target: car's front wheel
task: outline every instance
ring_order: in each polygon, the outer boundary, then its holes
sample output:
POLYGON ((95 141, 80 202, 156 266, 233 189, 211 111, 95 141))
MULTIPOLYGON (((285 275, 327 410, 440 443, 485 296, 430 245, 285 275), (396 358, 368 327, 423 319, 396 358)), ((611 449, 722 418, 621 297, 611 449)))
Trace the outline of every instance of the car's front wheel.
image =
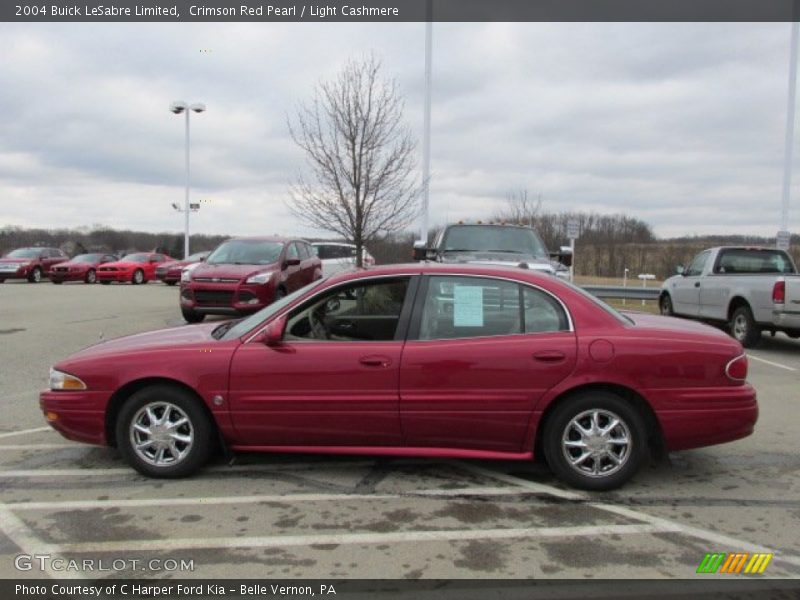
POLYGON ((32 283, 37 283, 41 282, 42 278, 42 271, 40 267, 35 267, 28 276, 28 281, 32 283))
POLYGON ((96 281, 96 271, 93 269, 89 269, 85 277, 85 283, 90 284, 94 284, 96 281))
POLYGON ((213 425, 197 398, 187 391, 168 385, 161 384, 148 387, 134 393, 123 406, 116 424, 116 438, 118 447, 127 461, 134 469, 147 476, 161 478, 178 478, 191 475, 207 462, 213 446, 213 425))
POLYGON ((615 394, 603 391, 590 391, 573 396, 562 402, 546 422, 543 434, 543 448, 548 465, 561 480, 577 488, 596 491, 610 490, 621 486, 637 472, 647 454, 647 432, 644 420, 636 408, 615 394))
POLYGON ((199 313, 191 309, 183 308, 182 307, 181 311, 183 318, 189 323, 199 323, 203 321, 205 317, 205 314, 199 313))
POLYGON ((144 274, 142 270, 141 269, 137 269, 133 274, 132 279, 132 284, 136 285, 141 284, 144 282, 144 274))
POLYGON ((674 316, 674 311, 670 295, 665 293, 661 297, 659 301, 660 314, 664 316, 674 316))

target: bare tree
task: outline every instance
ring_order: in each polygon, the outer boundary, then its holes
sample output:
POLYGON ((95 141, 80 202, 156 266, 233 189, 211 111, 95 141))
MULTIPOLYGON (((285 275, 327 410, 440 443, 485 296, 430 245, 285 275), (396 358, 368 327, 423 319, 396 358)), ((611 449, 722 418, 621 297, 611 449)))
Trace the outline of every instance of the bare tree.
POLYGON ((541 208, 541 193, 534 197, 529 194, 527 189, 512 190, 507 194, 505 199, 506 203, 504 207, 494 215, 494 219, 500 221, 510 221, 516 223, 534 226, 536 218, 541 208))
POLYGON ((350 60, 335 79, 319 84, 311 105, 303 105, 299 108, 295 122, 288 122, 292 138, 305 152, 309 166, 308 175, 300 175, 290 189, 292 202, 289 206, 292 213, 307 225, 336 233, 355 244, 358 267, 362 265, 362 247, 379 235, 399 232, 409 225, 417 213, 418 186, 413 182, 416 144, 410 130, 403 122, 403 102, 395 82, 380 78, 381 64, 373 55, 360 61, 350 60))

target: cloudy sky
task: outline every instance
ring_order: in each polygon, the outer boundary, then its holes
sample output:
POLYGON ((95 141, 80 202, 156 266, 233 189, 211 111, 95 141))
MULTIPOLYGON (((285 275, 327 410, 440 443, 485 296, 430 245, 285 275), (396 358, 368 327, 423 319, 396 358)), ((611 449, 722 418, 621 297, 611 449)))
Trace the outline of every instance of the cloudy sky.
MULTIPOLYGON (((647 220, 659 236, 711 233, 775 234, 780 218, 790 24, 636 24, 438 23, 434 25, 432 136, 431 222, 488 216, 510 191, 524 189, 541 196, 543 209, 621 212, 647 220)), ((406 121, 421 136, 424 74, 424 24, 295 23, 291 24, 0 24, 0 225, 71 227, 99 224, 153 231, 182 231, 182 218, 169 205, 183 202, 183 119, 167 111, 171 100, 203 101, 209 110, 192 118, 192 200, 205 200, 200 212, 192 215, 192 230, 209 233, 321 235, 297 223, 286 208, 288 186, 305 161, 289 137, 286 122, 321 80, 333 77, 347 59, 374 51, 406 96, 406 121)), ((800 232, 800 175, 795 174, 789 229, 800 232)))

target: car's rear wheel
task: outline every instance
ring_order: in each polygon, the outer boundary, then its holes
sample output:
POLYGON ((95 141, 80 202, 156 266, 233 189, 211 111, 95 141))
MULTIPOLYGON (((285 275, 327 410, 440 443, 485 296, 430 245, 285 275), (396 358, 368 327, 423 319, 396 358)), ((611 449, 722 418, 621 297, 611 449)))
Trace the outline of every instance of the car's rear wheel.
POLYGON ((199 313, 191 309, 181 308, 181 312, 184 319, 189 323, 198 323, 203 321, 205 317, 205 314, 199 313))
POLYGON ((40 267, 35 267, 29 274, 27 278, 29 282, 34 283, 39 283, 42 278, 42 271, 40 267))
POLYGON ((96 271, 93 269, 89 269, 85 277, 85 283, 90 284, 94 284, 96 281, 96 271))
POLYGON ((133 274, 131 280, 132 284, 137 285, 143 283, 144 279, 144 274, 142 270, 140 269, 136 269, 133 274))
POLYGON ((668 294, 663 294, 659 301, 659 306, 661 315, 666 316, 674 316, 674 311, 670 295, 668 294))
POLYGON ((746 348, 751 348, 758 344, 761 338, 761 332, 756 323, 753 317, 752 312, 748 306, 743 305, 739 307, 733 312, 729 326, 731 335, 746 348))
POLYGON ((120 451, 131 466, 144 475, 161 478, 179 478, 191 475, 207 462, 213 446, 213 425, 197 399, 189 392, 173 386, 160 384, 145 388, 133 394, 123 406, 116 424, 116 440, 120 451))
POLYGON ((543 434, 543 448, 548 465, 561 480, 577 488, 596 491, 610 490, 621 486, 637 472, 647 454, 647 431, 643 417, 636 408, 615 394, 603 391, 592 391, 581 393, 563 401, 546 422, 543 434))

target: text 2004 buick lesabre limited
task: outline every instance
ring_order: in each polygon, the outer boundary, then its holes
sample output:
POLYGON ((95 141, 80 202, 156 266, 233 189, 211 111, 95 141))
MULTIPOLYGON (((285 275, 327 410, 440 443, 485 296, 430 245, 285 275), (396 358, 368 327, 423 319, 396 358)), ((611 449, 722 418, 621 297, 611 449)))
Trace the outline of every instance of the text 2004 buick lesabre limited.
POLYGON ((340 274, 312 283, 243 320, 180 327, 108 341, 79 352, 53 367, 49 390, 41 393, 40 405, 51 425, 69 439, 117 447, 136 470, 154 477, 182 477, 197 471, 220 441, 234 451, 345 453, 528 460, 542 452, 553 472, 573 486, 597 490, 614 488, 631 478, 654 445, 677 450, 731 441, 751 434, 758 415, 755 389, 745 381, 748 362, 739 343, 709 326, 662 316, 618 313, 579 289, 554 277, 519 268, 466 265, 425 264, 390 266, 340 274))

